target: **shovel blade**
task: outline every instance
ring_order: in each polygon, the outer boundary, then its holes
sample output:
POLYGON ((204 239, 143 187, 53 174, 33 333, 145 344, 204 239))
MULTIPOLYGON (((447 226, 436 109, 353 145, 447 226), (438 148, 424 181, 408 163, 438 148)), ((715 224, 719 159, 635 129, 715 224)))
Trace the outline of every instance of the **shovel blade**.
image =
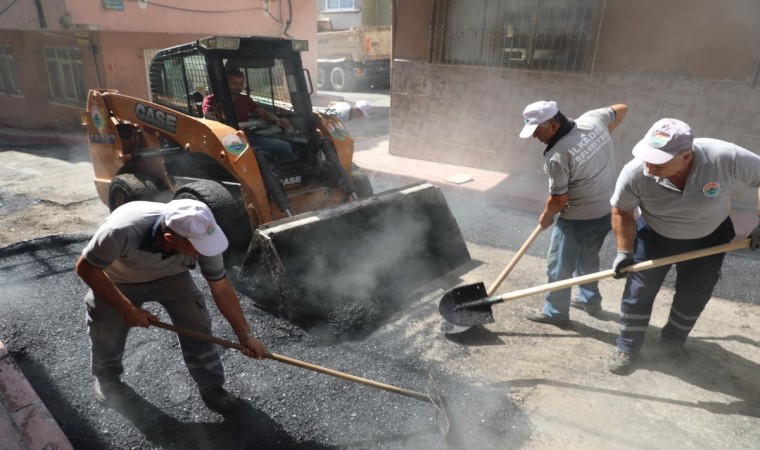
POLYGON ((495 322, 490 303, 482 304, 458 309, 457 307, 461 305, 488 297, 484 283, 483 282, 458 287, 451 290, 443 296, 439 304, 439 311, 445 320, 455 325, 466 327, 495 322))

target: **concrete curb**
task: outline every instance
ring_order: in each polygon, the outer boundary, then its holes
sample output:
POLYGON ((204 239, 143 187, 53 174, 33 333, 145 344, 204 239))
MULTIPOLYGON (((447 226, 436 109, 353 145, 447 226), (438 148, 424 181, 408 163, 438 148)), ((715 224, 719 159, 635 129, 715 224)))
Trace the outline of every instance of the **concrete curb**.
POLYGON ((0 340, 0 407, 0 448, 11 450, 16 449, 52 449, 63 450, 74 449, 71 444, 12 358, 4 344, 0 340))

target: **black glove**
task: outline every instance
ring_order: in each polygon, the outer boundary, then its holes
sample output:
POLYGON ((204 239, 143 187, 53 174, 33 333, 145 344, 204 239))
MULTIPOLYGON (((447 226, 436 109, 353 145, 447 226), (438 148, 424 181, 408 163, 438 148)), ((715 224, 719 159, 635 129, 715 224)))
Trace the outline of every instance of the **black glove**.
MULTIPOLYGON (((634 264, 634 260, 633 253, 626 251, 618 251, 612 265, 612 269, 613 269, 615 273, 613 276, 614 279, 626 278, 628 274, 625 272, 621 272, 622 268, 630 266, 634 264)), ((758 233, 758 239, 760 239, 760 230, 758 233)))
POLYGON ((756 249, 760 248, 760 224, 758 224, 758 226, 752 230, 748 236, 748 237, 751 241, 750 242, 749 248, 752 250, 756 250, 756 249))

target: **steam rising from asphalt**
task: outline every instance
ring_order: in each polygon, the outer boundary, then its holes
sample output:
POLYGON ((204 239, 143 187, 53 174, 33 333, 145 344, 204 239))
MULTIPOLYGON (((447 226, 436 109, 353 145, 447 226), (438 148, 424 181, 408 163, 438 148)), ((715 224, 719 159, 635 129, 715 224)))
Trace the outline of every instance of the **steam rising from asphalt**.
POLYGON ((260 255, 247 257, 240 280, 258 282, 267 277, 274 280, 268 292, 250 294, 253 299, 279 295, 287 316, 309 327, 323 322, 341 332, 368 331, 383 318, 403 305, 407 296, 417 288, 470 259, 458 227, 440 191, 429 185, 405 189, 403 195, 391 194, 381 200, 373 199, 325 213, 316 220, 312 217, 294 219, 259 232, 254 238, 254 247, 260 255), (261 274, 262 265, 269 265, 269 273, 261 274))

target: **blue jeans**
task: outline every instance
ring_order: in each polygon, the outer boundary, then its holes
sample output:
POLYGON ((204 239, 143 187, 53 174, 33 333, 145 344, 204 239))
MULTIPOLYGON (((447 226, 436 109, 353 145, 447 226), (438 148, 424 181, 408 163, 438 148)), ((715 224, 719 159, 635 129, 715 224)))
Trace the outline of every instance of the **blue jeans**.
POLYGON ((291 159, 294 157, 294 153, 289 142, 281 139, 271 138, 259 136, 254 134, 249 134, 249 140, 252 145, 259 148, 263 154, 277 161, 283 161, 291 159))
MULTIPOLYGON (((676 263, 676 274, 675 291, 668 321, 661 331, 661 337, 663 341, 679 344, 683 344, 712 295, 713 290, 718 281, 725 254, 721 253, 697 259, 676 263)), ((627 279, 621 302, 621 314, 620 319, 621 333, 616 342, 618 350, 628 353, 636 353, 642 347, 656 296, 671 266, 668 265, 630 274, 627 279)), ((639 218, 636 232, 634 261, 638 262, 665 257, 727 243, 736 236, 730 216, 712 233, 700 239, 673 239, 662 236, 652 230, 643 219, 639 218)))
MULTIPOLYGON (((559 218, 553 229, 550 246, 547 258, 547 268, 548 282, 550 283, 588 274, 600 271, 599 252, 604 241, 611 228, 611 214, 599 218, 588 220, 568 220, 559 218)), ((569 313, 571 294, 571 288, 547 293, 542 311, 545 315, 562 319, 569 318, 569 313)), ((601 304, 602 298, 598 288, 598 282, 590 282, 579 287, 578 301, 592 305, 601 304)))

